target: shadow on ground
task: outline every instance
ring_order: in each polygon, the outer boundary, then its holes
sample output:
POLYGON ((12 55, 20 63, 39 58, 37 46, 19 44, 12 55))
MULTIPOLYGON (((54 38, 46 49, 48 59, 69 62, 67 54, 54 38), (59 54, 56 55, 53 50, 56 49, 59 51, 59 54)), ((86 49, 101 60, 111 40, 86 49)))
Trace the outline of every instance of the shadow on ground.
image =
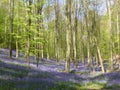
MULTIPOLYGON (((49 72, 39 71, 32 69, 34 68, 30 68, 23 66, 22 66, 11 64, 3 63, 5 62, 0 61, 0 90, 77 90, 76 87, 72 86, 75 84, 67 83, 67 81, 71 81, 71 78, 67 78, 67 79, 66 81, 66 77, 68 77, 68 74, 67 73, 63 73, 49 72)), ((77 80, 77 78, 73 78, 77 76, 75 75, 71 75, 72 78, 77 80)))
POLYGON ((115 90, 119 90, 120 86, 120 73, 119 71, 115 72, 111 72, 109 73, 103 74, 93 77, 82 77, 83 75, 88 74, 87 76, 91 75, 88 73, 77 74, 73 73, 68 74, 63 72, 52 72, 42 71, 39 69, 32 68, 12 63, 6 63, 2 61, 0 61, 0 90, 81 90, 98 89, 102 89, 115 90))
POLYGON ((99 75, 95 77, 91 78, 90 77, 90 82, 91 80, 92 84, 97 84, 95 85, 101 88, 101 90, 120 90, 120 72, 118 71, 114 71, 112 72, 111 72, 99 75))

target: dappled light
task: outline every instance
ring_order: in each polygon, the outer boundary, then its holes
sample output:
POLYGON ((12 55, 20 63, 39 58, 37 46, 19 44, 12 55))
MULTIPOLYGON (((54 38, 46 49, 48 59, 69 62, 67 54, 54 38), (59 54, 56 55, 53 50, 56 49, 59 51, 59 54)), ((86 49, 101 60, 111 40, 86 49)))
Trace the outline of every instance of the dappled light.
POLYGON ((110 89, 115 90, 120 90, 120 0, 0 0, 0 90, 95 90, 93 89, 102 90, 110 89))
MULTIPOLYGON (((78 68, 75 69, 71 62, 71 72, 69 73, 64 72, 65 69, 64 68, 65 62, 63 61, 57 63, 53 60, 44 60, 39 62, 39 67, 36 67, 36 63, 32 60, 34 59, 30 59, 31 61, 30 67, 26 66, 26 62, 27 63, 22 57, 16 58, 12 57, 14 58, 13 60, 6 57, 3 57, 4 53, 3 53, 1 54, 0 55, 0 67, 1 65, 0 72, 0 89, 4 89, 8 88, 13 89, 27 89, 32 90, 36 89, 36 90, 41 88, 42 90, 42 87, 45 87, 44 90, 53 90, 51 89, 59 90, 63 89, 67 90, 71 89, 69 90, 89 89, 100 89, 113 88, 115 87, 116 89, 119 88, 119 83, 120 85, 119 78, 120 80, 120 75, 119 71, 111 72, 103 74, 102 75, 101 70, 93 72, 89 72, 89 70, 85 65, 80 62, 79 61, 78 68), (21 58, 23 59, 20 59, 21 58)), ((3 51, 5 51, 4 49, 3 51)))

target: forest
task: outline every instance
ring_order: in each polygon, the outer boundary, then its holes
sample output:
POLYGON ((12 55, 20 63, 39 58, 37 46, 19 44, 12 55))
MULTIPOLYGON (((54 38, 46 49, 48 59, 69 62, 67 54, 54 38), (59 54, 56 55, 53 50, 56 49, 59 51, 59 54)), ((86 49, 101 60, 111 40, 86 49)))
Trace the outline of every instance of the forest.
POLYGON ((120 86, 120 25, 119 21, 120 15, 120 0, 0 0, 0 90, 79 90, 100 89, 119 90, 120 86))

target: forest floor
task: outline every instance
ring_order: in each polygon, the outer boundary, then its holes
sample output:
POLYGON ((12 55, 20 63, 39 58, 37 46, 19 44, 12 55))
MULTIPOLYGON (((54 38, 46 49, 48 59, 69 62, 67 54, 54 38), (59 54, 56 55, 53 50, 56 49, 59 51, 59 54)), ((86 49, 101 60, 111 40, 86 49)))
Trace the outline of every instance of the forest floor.
POLYGON ((33 56, 30 57, 31 63, 29 68, 27 65, 27 63, 25 59, 22 54, 18 56, 20 57, 19 58, 15 58, 15 51, 13 51, 13 55, 12 59, 9 59, 8 56, 8 50, 6 49, 0 49, 0 90, 85 90, 94 89, 120 90, 120 73, 119 71, 115 71, 103 74, 102 73, 101 71, 97 71, 90 73, 90 72, 86 66, 85 64, 79 63, 79 65, 77 69, 74 68, 72 62, 71 65, 71 70, 74 72, 68 73, 70 74, 64 72, 65 68, 65 62, 63 61, 61 61, 58 63, 57 64, 55 60, 49 60, 43 59, 43 60, 39 62, 39 66, 37 68, 36 65, 36 61, 35 61, 33 56))

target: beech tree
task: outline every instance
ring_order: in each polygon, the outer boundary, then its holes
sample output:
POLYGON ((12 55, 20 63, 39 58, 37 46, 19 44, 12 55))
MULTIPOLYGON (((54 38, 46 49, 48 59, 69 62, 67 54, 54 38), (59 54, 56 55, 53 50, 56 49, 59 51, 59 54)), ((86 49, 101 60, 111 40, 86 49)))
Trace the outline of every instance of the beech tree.
POLYGON ((114 56, 118 54, 119 56, 120 43, 119 24, 119 17, 120 19, 119 12, 119 0, 100 0, 102 1, 94 0, 39 0, 9 0, 9 2, 6 1, 8 0, 4 0, 0 1, 0 8, 1 6, 0 13, 0 47, 3 48, 9 48, 9 57, 12 58, 13 54, 12 55, 12 50, 16 50, 16 57, 19 58, 19 54, 20 52, 25 53, 26 60, 29 66, 30 62, 30 56, 34 56, 37 61, 37 67, 39 63, 39 60, 44 58, 51 59, 55 59, 58 63, 58 61, 65 60, 66 66, 65 64, 65 68, 66 72, 70 72, 70 64, 73 63, 75 68, 76 68, 79 61, 82 61, 85 65, 87 61, 87 65, 89 69, 94 68, 93 63, 96 62, 98 67, 101 67, 103 73, 105 72, 104 63, 104 59, 108 60, 112 70, 113 55, 114 56), (102 9, 103 9, 105 12, 102 12, 101 8, 102 9), (107 11, 105 11, 105 9, 106 7, 107 11))

